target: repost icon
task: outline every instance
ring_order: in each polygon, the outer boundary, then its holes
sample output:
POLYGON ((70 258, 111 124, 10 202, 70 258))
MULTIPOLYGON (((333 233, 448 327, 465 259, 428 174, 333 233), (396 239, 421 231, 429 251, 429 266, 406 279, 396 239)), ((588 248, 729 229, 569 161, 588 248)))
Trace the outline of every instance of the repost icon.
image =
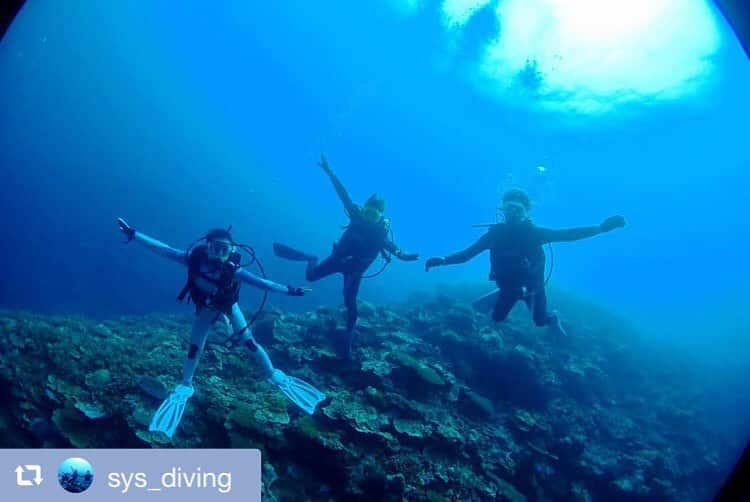
POLYGON ((16 474, 16 479, 18 487, 19 486, 25 487, 40 486, 43 480, 41 473, 41 466, 37 465, 18 465, 15 470, 16 474))

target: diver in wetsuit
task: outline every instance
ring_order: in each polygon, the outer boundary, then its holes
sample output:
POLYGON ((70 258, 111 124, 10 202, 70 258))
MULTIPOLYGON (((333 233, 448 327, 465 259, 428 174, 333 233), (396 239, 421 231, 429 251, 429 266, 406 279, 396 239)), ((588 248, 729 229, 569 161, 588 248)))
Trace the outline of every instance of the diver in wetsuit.
POLYGON ((379 255, 389 261, 391 254, 404 261, 416 261, 420 256, 415 253, 406 253, 399 249, 391 239, 389 219, 384 218, 385 201, 374 194, 361 206, 354 203, 342 183, 330 168, 324 155, 321 155, 320 166, 330 179, 350 219, 349 224, 338 242, 334 244, 332 253, 321 262, 316 256, 304 253, 278 243, 274 243, 274 251, 277 256, 287 259, 307 262, 306 279, 312 282, 336 273, 342 273, 344 281, 343 294, 347 313, 345 342, 341 349, 346 358, 351 357, 351 348, 354 338, 358 314, 357 309, 357 296, 363 276, 368 268, 379 255))
POLYGON ((272 384, 276 386, 291 400, 307 413, 312 414, 325 395, 304 381, 287 375, 274 367, 267 353, 255 340, 247 322, 238 304, 240 285, 244 283, 266 291, 282 293, 292 296, 303 296, 307 290, 279 284, 251 273, 242 266, 239 249, 245 247, 235 242, 228 230, 219 229, 213 230, 200 240, 206 243, 192 246, 186 251, 179 250, 137 231, 120 217, 116 222, 128 241, 135 240, 157 254, 186 266, 188 270, 188 280, 177 300, 182 300, 186 297, 195 304, 195 319, 193 323, 191 341, 186 360, 183 366, 181 382, 156 412, 150 425, 150 431, 160 431, 170 437, 174 435, 183 415, 187 401, 194 393, 192 381, 211 328, 217 322, 225 322, 228 317, 234 332, 232 338, 237 340, 247 349, 264 371, 264 377, 272 384))
POLYGON ((488 295, 487 299, 495 299, 492 320, 503 321, 518 300, 523 300, 532 312, 534 323, 538 326, 549 326, 565 335, 558 316, 547 311, 544 274, 546 257, 542 246, 547 243, 578 241, 625 226, 625 219, 621 216, 611 216, 599 225, 566 229, 551 229, 535 226, 528 217, 531 206, 530 197, 521 189, 512 189, 504 194, 502 210, 506 222, 491 225, 487 233, 471 246, 461 251, 445 257, 434 257, 427 260, 424 270, 439 266, 452 265, 466 262, 486 250, 490 251, 491 272, 490 279, 495 281, 499 289, 499 293, 488 295))

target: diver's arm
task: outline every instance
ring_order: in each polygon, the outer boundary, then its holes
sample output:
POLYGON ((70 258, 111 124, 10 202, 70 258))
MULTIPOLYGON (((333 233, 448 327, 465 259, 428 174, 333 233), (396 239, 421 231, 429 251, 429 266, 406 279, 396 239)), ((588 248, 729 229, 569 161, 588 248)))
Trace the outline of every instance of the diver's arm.
POLYGON ((477 242, 465 249, 456 253, 444 257, 443 265, 449 265, 465 263, 487 249, 489 249, 487 242, 486 236, 482 236, 477 242))
POLYGON ((624 217, 618 215, 607 218, 599 225, 566 229, 554 229, 538 228, 541 243, 564 242, 568 242, 580 240, 592 237, 602 233, 609 232, 618 228, 624 227, 626 223, 624 217))
POLYGON ((258 276, 245 269, 239 269, 235 275, 241 281, 254 287, 271 292, 282 293, 292 296, 303 296, 308 289, 289 286, 280 284, 275 282, 258 276))
POLYGON ((388 239, 384 248, 387 251, 398 258, 403 261, 415 261, 419 259, 419 253, 406 253, 402 250, 394 243, 388 239))
POLYGON ((149 249, 159 255, 184 265, 187 265, 186 251, 174 248, 162 242, 136 231, 134 237, 136 240, 144 245, 149 249))
POLYGON ((150 250, 157 254, 184 265, 187 265, 187 259, 186 252, 172 247, 164 243, 137 231, 121 218, 118 218, 117 222, 120 229, 126 236, 128 242, 134 239, 142 244, 150 250))
POLYGON ((352 200, 343 184, 328 165, 327 160, 324 155, 321 155, 321 160, 319 164, 326 174, 327 174, 333 185, 349 216, 352 217, 357 213, 357 206, 352 200))
POLYGON ((597 225, 593 226, 579 227, 564 229, 560 229, 538 228, 540 244, 541 243, 572 242, 592 237, 601 233, 601 228, 597 225))
POLYGON ((431 268, 437 266, 460 264, 468 261, 476 256, 490 247, 490 233, 488 232, 473 244, 467 248, 456 253, 443 257, 435 257, 428 259, 425 266, 425 270, 427 271, 431 268))

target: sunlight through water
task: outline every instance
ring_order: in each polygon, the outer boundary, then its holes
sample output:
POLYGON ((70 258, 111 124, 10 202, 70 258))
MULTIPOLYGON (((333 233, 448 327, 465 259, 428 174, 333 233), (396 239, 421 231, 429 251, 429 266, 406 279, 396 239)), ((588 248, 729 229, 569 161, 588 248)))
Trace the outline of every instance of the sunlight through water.
POLYGON ((585 114, 599 114, 612 111, 624 104, 650 104, 682 98, 700 91, 714 75, 713 57, 720 47, 720 37, 713 11, 705 0, 442 0, 441 9, 444 29, 451 34, 459 34, 468 27, 477 13, 485 9, 491 10, 496 18, 495 33, 484 40, 480 56, 470 63, 472 79, 480 87, 500 99, 525 97, 522 102, 547 109, 585 114))

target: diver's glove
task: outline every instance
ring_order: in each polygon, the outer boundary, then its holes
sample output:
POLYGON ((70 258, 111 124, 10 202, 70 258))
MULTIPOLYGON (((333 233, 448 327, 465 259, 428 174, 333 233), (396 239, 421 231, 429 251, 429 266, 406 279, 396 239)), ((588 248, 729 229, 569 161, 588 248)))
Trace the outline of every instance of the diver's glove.
POLYGON ((618 228, 621 228, 625 226, 626 222, 623 216, 619 215, 609 217, 600 224, 600 228, 601 232, 609 232, 618 228))
POLYGON ((127 238, 126 243, 130 242, 134 237, 136 232, 134 228, 132 228, 124 219, 117 217, 117 223, 121 231, 125 234, 127 238))
POLYGON ((399 258, 404 261, 415 261, 419 259, 419 254, 417 253, 403 253, 399 255, 399 258))
POLYGON ((427 260, 425 264, 425 272, 429 272, 430 268, 441 266, 445 264, 445 258, 441 257, 432 257, 427 260))
POLYGON ((312 291, 308 288, 294 287, 288 284, 287 289, 287 295, 292 296, 304 296, 307 292, 312 291))

